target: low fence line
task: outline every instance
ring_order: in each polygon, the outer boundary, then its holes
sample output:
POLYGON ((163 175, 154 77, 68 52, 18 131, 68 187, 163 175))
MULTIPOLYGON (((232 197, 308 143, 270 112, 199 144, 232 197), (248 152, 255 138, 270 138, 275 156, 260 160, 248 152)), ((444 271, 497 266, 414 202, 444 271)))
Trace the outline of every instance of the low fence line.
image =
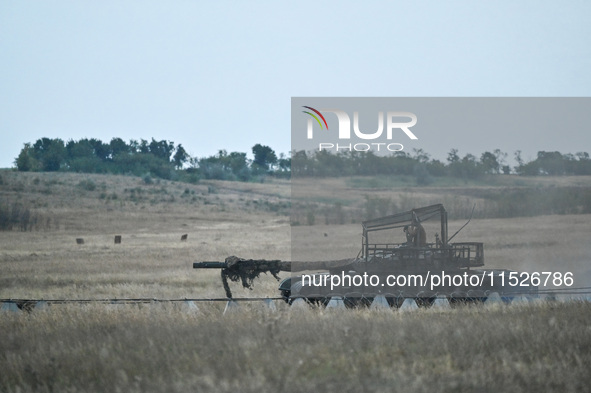
POLYGON ((186 302, 190 301, 195 302, 215 302, 220 301, 224 302, 233 301, 255 301, 278 300, 282 300, 285 298, 279 297, 266 297, 264 298, 187 298, 169 299, 147 298, 118 298, 96 299, 27 299, 16 298, 0 299, 0 302, 10 303, 31 302, 43 302, 55 304, 76 303, 154 303, 177 302, 186 302))
POLYGON ((561 290, 566 290, 564 291, 573 290, 591 290, 591 286, 587 286, 585 287, 572 287, 564 288, 548 289, 548 291, 561 290))
MULTIPOLYGON (((121 304, 146 303, 199 302, 247 302, 277 300, 284 300, 287 298, 281 297, 263 297, 231 298, 224 297, 220 298, 180 298, 170 299, 148 298, 115 298, 93 299, 52 299, 38 298, 34 299, 14 298, 8 298, 0 299, 0 303, 33 303, 44 302, 48 304, 85 303, 107 303, 112 304, 117 303, 121 304)), ((573 296, 580 295, 591 295, 591 287, 578 287, 574 288, 563 288, 542 290, 538 291, 537 295, 569 295, 573 296)), ((519 292, 514 291, 510 292, 495 292, 501 296, 517 296, 521 295, 536 296, 530 292, 519 292)), ((381 296, 398 298, 405 297, 402 293, 380 293, 381 296)), ((351 296, 334 294, 334 296, 344 298, 350 297, 357 298, 361 296, 351 296)), ((294 300, 300 298, 307 298, 304 296, 293 296, 289 299, 294 300)))

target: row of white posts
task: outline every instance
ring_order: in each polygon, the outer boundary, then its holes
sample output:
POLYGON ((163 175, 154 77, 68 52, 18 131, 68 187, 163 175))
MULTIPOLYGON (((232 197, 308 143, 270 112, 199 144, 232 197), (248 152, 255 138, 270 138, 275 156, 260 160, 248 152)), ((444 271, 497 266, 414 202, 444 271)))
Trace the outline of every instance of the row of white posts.
MULTIPOLYGON (((370 309, 378 310, 383 309, 392 309, 384 295, 377 295, 370 305, 370 309)), ((343 297, 332 297, 325 308, 330 309, 346 309, 343 297)), ((433 309, 447 309, 451 308, 449 301, 446 297, 437 297, 434 301, 430 308, 433 309)), ((511 304, 526 304, 538 300, 548 300, 540 297, 534 298, 523 295, 512 298, 511 304)), ((411 311, 419 308, 415 300, 411 298, 406 298, 398 309, 400 311, 411 311)), ((499 294, 495 292, 490 294, 484 303, 485 305, 504 304, 504 302, 499 294)), ((300 309, 310 309, 309 304, 302 298, 297 298, 292 303, 291 308, 300 309)), ((226 305, 224 310, 224 314, 240 309, 238 302, 230 300, 226 305)), ((267 299, 263 302, 270 310, 275 311, 276 307, 272 299, 267 299)))
MULTIPOLYGON (((392 309, 384 295, 377 295, 370 305, 370 309, 380 310, 381 309, 392 309)), ((332 297, 325 308, 330 309, 346 309, 345 303, 343 297, 332 297)), ((398 309, 400 311, 411 311, 419 308, 415 300, 411 298, 406 298, 398 309)), ((446 309, 450 308, 450 303, 446 297, 437 297, 430 308, 437 309, 446 309)), ((548 300, 541 297, 532 298, 523 295, 512 298, 511 304, 525 304, 537 300, 548 300)), ((489 295, 487 299, 484 303, 485 305, 496 304, 502 304, 504 303, 500 295, 496 292, 489 295)), ((226 304, 223 314, 226 314, 240 309, 239 301, 234 300, 229 300, 226 304)), ((21 311, 15 302, 4 302, 0 304, 0 311, 21 311)), ((298 298, 293 301, 291 307, 297 309, 308 309, 310 305, 302 298, 298 298)), ((277 307, 273 299, 264 299, 263 306, 270 311, 276 311, 277 307)), ((198 311, 198 305, 193 301, 188 300, 183 303, 189 310, 198 311)), ((34 305, 34 309, 42 309, 47 306, 47 302, 39 301, 34 305)))

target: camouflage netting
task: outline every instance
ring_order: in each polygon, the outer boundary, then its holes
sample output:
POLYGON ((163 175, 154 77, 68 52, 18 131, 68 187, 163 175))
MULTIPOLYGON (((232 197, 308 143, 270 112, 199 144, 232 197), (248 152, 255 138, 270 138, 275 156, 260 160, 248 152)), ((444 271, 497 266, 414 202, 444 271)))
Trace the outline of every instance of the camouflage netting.
POLYGON ((297 263, 278 260, 265 260, 245 259, 234 256, 230 256, 225 259, 226 267, 221 270, 221 277, 227 298, 232 298, 232 294, 228 283, 228 279, 234 282, 241 282, 244 288, 252 289, 254 280, 259 277, 261 273, 271 273, 279 282, 280 278, 278 275, 279 271, 301 271, 311 269, 328 269, 341 266, 347 266, 352 260, 342 260, 315 262, 301 262, 297 263))
POLYGON ((283 262, 279 260, 261 260, 245 259, 234 256, 231 256, 225 259, 227 267, 221 270, 221 277, 227 298, 232 298, 232 294, 228 284, 228 279, 234 282, 241 281, 244 288, 252 289, 254 280, 259 277, 261 273, 270 273, 279 281, 278 273, 283 270, 288 272, 290 268, 289 262, 283 262))
POLYGON ((29 313, 33 311, 37 302, 36 301, 26 300, 20 300, 22 301, 17 301, 16 304, 19 309, 25 311, 29 313))

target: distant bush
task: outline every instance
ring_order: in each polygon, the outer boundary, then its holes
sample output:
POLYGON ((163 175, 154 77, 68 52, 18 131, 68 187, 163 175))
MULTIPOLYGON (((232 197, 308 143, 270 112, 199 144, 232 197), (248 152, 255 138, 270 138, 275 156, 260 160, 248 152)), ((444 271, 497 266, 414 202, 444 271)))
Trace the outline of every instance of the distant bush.
POLYGON ((427 165, 422 163, 418 163, 420 164, 415 165, 413 170, 413 174, 415 178, 416 182, 417 185, 422 186, 428 185, 432 183, 433 181, 431 176, 427 168, 427 165))
POLYGON ((0 231, 7 231, 17 230, 24 231, 30 231, 38 227, 41 222, 39 215, 31 210, 28 206, 16 202, 10 203, 4 202, 0 204, 0 231))
POLYGON ((150 174, 147 174, 143 176, 143 180, 145 184, 149 185, 153 184, 153 180, 150 174))
POLYGON ((91 191, 95 191, 97 187, 95 183, 91 180, 85 179, 87 180, 82 180, 78 183, 77 187, 82 190, 91 191))
POLYGON ((307 212, 306 217, 307 225, 313 226, 314 224, 315 226, 315 216, 314 212, 310 210, 310 211, 307 212))
POLYGON ((392 202, 391 198, 384 198, 376 196, 365 195, 365 203, 364 207, 365 211, 365 215, 364 219, 371 219, 387 215, 393 213, 396 209, 396 205, 392 202))
POLYGON ((591 213, 591 189, 578 187, 562 187, 564 188, 534 189, 523 189, 507 190, 501 193, 491 195, 489 198, 496 202, 496 206, 492 210, 490 215, 494 217, 501 217, 530 216, 554 214, 587 214, 591 213))

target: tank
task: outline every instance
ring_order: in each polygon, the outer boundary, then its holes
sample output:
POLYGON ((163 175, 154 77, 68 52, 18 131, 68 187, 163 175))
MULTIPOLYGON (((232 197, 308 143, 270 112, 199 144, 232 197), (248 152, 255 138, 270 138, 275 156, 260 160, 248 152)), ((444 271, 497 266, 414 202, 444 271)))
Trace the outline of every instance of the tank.
MULTIPOLYGON (((531 285, 529 274, 505 269, 484 269, 484 244, 480 242, 452 242, 453 238, 467 225, 469 221, 452 236, 448 235, 447 211, 441 203, 362 222, 362 247, 356 258, 343 265, 330 267, 326 271, 292 276, 283 280, 279 287, 282 297, 290 303, 299 297, 313 303, 326 305, 332 298, 340 298, 349 306, 371 304, 376 296, 383 296, 390 305, 398 307, 407 299, 413 299, 420 306, 429 306, 438 298, 446 298, 450 303, 483 302, 492 294, 497 293, 504 301, 511 301, 514 297, 537 295, 538 287, 531 285), (428 223, 435 224, 436 232, 432 242, 428 242, 428 236, 425 228, 428 223)), ((297 266, 306 266, 305 262, 297 266)))
POLYGON ((393 307, 400 307, 406 299, 413 299, 418 306, 431 306, 436 300, 445 298, 450 304, 483 302, 494 293, 507 302, 518 296, 528 296, 537 295, 538 287, 531 284, 529 274, 505 269, 484 269, 484 244, 480 242, 452 242, 455 237, 470 221, 449 237, 447 212, 442 204, 436 204, 362 222, 361 249, 356 257, 342 260, 309 262, 290 262, 274 260, 247 260, 235 257, 228 257, 225 262, 196 262, 193 268, 222 268, 221 278, 228 298, 232 297, 228 281, 241 281, 244 287, 251 288, 255 279, 262 273, 270 273, 278 279, 279 271, 291 271, 291 276, 279 282, 280 297, 290 304, 299 299, 324 307, 333 299, 341 300, 348 307, 368 306, 378 297, 393 307))

